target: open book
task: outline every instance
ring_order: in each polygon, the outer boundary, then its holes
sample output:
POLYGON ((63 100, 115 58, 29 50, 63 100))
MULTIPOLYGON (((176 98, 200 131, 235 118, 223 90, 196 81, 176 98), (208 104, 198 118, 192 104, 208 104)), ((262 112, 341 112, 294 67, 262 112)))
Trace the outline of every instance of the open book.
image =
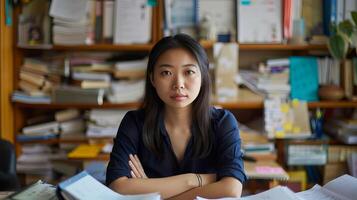
POLYGON ((95 200, 101 199, 110 200, 160 200, 161 198, 160 194, 156 193, 145 194, 137 195, 121 195, 113 191, 99 182, 85 171, 82 172, 62 182, 58 186, 58 191, 63 198, 67 200, 78 200, 76 199, 95 200))

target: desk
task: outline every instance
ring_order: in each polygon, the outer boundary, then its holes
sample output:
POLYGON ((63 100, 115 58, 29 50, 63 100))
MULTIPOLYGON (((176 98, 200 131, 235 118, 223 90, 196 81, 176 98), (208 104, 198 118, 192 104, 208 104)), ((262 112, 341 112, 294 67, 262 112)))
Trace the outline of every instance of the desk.
POLYGON ((9 191, 3 192, 5 191, 1 191, 0 194, 0 200, 4 199, 8 196, 14 192, 9 191))

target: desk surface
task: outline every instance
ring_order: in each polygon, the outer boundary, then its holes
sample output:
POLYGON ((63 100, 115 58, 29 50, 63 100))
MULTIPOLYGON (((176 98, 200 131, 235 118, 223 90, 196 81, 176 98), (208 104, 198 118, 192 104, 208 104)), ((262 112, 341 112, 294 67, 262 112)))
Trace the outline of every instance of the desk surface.
POLYGON ((0 200, 5 198, 11 194, 14 192, 7 191, 3 192, 5 191, 0 191, 0 200))

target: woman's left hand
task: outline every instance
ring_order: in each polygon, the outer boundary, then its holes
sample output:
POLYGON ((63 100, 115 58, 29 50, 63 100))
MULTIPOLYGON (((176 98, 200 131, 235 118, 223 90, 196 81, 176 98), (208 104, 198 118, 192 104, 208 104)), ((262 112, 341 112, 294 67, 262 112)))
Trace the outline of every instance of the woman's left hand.
POLYGON ((140 161, 137 155, 134 155, 130 154, 129 157, 129 165, 131 169, 131 174, 132 178, 148 178, 145 173, 140 161))

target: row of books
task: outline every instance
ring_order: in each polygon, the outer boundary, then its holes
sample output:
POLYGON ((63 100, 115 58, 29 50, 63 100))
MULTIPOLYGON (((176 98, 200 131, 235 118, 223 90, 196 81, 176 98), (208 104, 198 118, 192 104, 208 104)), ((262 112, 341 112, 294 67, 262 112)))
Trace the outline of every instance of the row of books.
POLYGON ((293 57, 277 59, 269 59, 264 63, 260 64, 258 69, 248 70, 240 70, 237 80, 242 83, 255 92, 266 97, 278 95, 287 98, 297 99, 309 101, 314 101, 318 100, 318 89, 320 85, 328 85, 330 84, 339 86, 344 89, 344 96, 348 99, 353 99, 356 94, 354 95, 357 84, 355 75, 357 71, 357 58, 347 59, 342 68, 339 62, 327 57, 317 57, 311 56, 307 57, 299 56, 293 56, 293 57))
POLYGON ((26 126, 22 128, 21 134, 17 134, 17 140, 20 141, 45 140, 59 137, 64 139, 67 138, 73 138, 85 136, 92 138, 114 138, 117 132, 120 123, 128 110, 105 110, 95 109, 87 111, 86 113, 82 115, 79 110, 73 109, 68 109, 66 110, 57 111, 54 113, 44 114, 31 117, 26 120, 26 126))
MULTIPOLYGON (((257 1, 253 3, 249 1, 242 1, 224 0, 220 1, 204 0, 191 0, 187 1, 171 0, 164 0, 163 30, 165 36, 180 32, 188 33, 197 37, 197 27, 199 27, 201 38, 223 41, 230 41, 234 36, 239 43, 281 43, 285 41, 291 41, 297 43, 305 43, 305 36, 309 37, 313 35, 329 35, 329 24, 351 18, 350 12, 357 9, 357 5, 354 0, 343 0, 339 1, 333 0, 324 1, 292 0, 257 1), (207 34, 214 34, 213 38, 207 38, 207 34)), ((127 0, 108 0, 102 1, 98 0, 71 2, 73 1, 54 1, 50 4, 41 4, 40 0, 29 2, 19 17, 19 43, 23 45, 34 44, 63 44, 68 45, 101 43, 106 40, 117 44, 149 43, 152 39, 153 9, 158 4, 141 0, 137 0, 133 3, 127 0)))
POLYGON ((62 68, 59 63, 55 59, 49 64, 41 60, 28 58, 25 58, 22 65, 20 69, 19 77, 19 81, 18 85, 21 90, 32 96, 45 96, 50 94, 52 89, 56 86, 61 84, 62 68))
MULTIPOLYGON (((133 60, 116 60, 115 55, 110 54, 92 53, 81 54, 79 53, 74 53, 70 55, 57 55, 53 60, 52 58, 46 59, 42 57, 25 58, 20 71, 18 87, 21 91, 16 91, 13 95, 13 101, 47 103, 51 102, 60 103, 82 103, 103 104, 105 98, 114 103, 138 102, 142 99, 144 92, 144 79, 147 63, 147 59, 136 56, 133 60), (108 61, 114 57, 114 60, 108 61)), ((123 59, 133 59, 129 57, 123 59)))
POLYGON ((107 161, 91 161, 91 160, 80 162, 74 159, 78 159, 95 158, 98 154, 102 152, 101 149, 102 145, 97 144, 93 145, 83 144, 77 146, 70 149, 65 149, 55 145, 37 144, 26 144, 21 147, 22 154, 18 157, 16 166, 18 174, 25 174, 28 180, 25 180, 26 184, 31 183, 36 179, 41 179, 51 183, 74 175, 78 172, 84 169, 86 170, 99 181, 103 183, 105 182, 105 176, 107 161), (95 152, 92 150, 95 149, 95 152))
POLYGON ((260 64, 258 70, 240 70, 239 75, 242 82, 245 85, 253 91, 265 97, 268 97, 272 95, 278 95, 287 98, 289 97, 291 88, 290 87, 290 82, 289 71, 290 62, 288 58, 283 58, 281 59, 273 59, 267 60, 266 64, 260 64))
POLYGON ((22 13, 19 16, 18 33, 19 45, 48 45, 52 44, 69 45, 91 44, 95 43, 112 42, 116 44, 149 43, 152 38, 152 5, 148 4, 145 0, 137 0, 133 1, 123 0, 107 0, 71 1, 55 0, 51 2, 44 2, 41 0, 34 0, 23 5, 22 13))
POLYGON ((167 35, 179 32, 189 33, 193 35, 197 35, 195 30, 197 26, 200 28, 199 36, 203 39, 210 39, 209 35, 213 32, 219 36, 214 38, 220 41, 235 40, 241 43, 278 43, 287 42, 304 44, 307 37, 314 42, 326 42, 326 40, 316 39, 310 36, 315 36, 329 35, 329 24, 341 22, 342 20, 351 19, 350 12, 357 9, 357 5, 354 0, 333 0, 321 1, 295 0, 253 1, 255 2, 241 0, 237 1, 227 0, 221 1, 199 0, 186 1, 170 0, 164 0, 164 6, 165 15, 164 18, 164 33, 167 35))

